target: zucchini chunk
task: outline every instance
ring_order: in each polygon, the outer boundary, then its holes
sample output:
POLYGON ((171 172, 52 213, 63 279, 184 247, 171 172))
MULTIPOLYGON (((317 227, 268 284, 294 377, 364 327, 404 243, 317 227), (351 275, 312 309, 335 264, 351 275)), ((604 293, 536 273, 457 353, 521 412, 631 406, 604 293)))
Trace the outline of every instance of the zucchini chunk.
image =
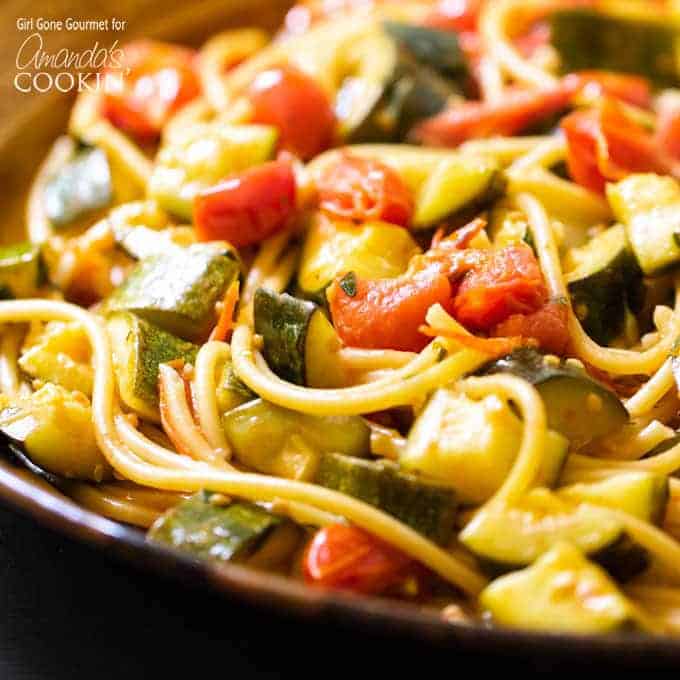
POLYGON ((278 136, 276 128, 259 125, 227 125, 216 122, 193 125, 183 134, 163 146, 158 155, 149 184, 149 196, 157 200, 160 206, 171 213, 188 220, 192 220, 193 200, 199 191, 217 183, 228 176, 268 160, 274 153, 278 136))
POLYGON ((155 422, 159 421, 158 377, 160 364, 179 359, 193 364, 198 350, 197 346, 181 339, 128 312, 119 312, 108 316, 107 329, 112 341, 114 364, 118 387, 121 399, 128 408, 145 418, 155 422))
MULTIPOLYGON (((512 466, 520 446, 522 435, 522 424, 509 405, 495 396, 489 396, 477 402, 450 389, 440 388, 434 394, 412 427, 399 462, 405 469, 419 472, 453 487, 464 504, 480 504, 489 499, 501 486, 512 466)), ((550 486, 555 484, 565 461, 569 442, 561 435, 550 430, 545 441, 543 466, 536 481, 537 485, 550 486)))
POLYGON ((510 373, 528 381, 537 389, 543 399, 547 411, 548 426, 567 437, 576 449, 591 440, 617 430, 628 422, 628 413, 616 394, 587 375, 585 371, 563 361, 554 363, 548 358, 529 348, 521 348, 481 369, 482 374, 510 373))
POLYGON ((62 477, 89 480, 99 482, 112 473, 110 467, 97 446, 93 423, 92 411, 89 400, 80 392, 72 392, 56 385, 48 383, 28 397, 12 400, 5 397, 0 398, 0 432, 13 446, 18 448, 38 467, 62 477))
POLYGON ((576 263, 576 267, 568 273, 566 279, 574 310, 588 335, 600 344, 605 345, 623 331, 627 302, 632 311, 639 311, 643 294, 642 272, 631 250, 623 225, 616 225, 595 236, 586 246, 570 251, 570 256, 576 263))
POLYGON ((45 274, 39 246, 26 242, 0 247, 0 299, 13 299, 31 297, 36 295, 38 289, 44 282, 45 274))
POLYGON ((457 509, 456 494, 452 488, 422 480, 412 474, 400 470, 399 466, 387 460, 376 461, 364 460, 335 453, 322 455, 314 481, 319 485, 347 494, 376 507, 393 516, 437 543, 447 546, 453 534, 457 509))
POLYGON ((667 477, 645 471, 631 471, 620 473, 600 482, 575 484, 559 489, 558 495, 568 500, 588 503, 619 509, 643 520, 658 525, 664 518, 669 497, 669 482, 667 477))
POLYGON ((523 570, 500 577, 487 586, 480 596, 480 603, 483 609, 489 613, 497 624, 533 630, 578 633, 603 633, 641 628, 641 624, 638 610, 602 569, 588 561, 578 549, 565 542, 556 545, 531 566, 523 570))
POLYGON ((251 566, 275 568, 282 567, 298 547, 302 536, 301 530, 288 519, 273 514, 258 505, 242 502, 235 502, 228 505, 220 504, 224 497, 205 491, 200 491, 187 500, 183 501, 160 517, 150 529, 147 536, 149 541, 164 544, 200 559, 215 562, 233 562, 246 563, 251 566))
POLYGON ((316 417, 285 409, 257 398, 228 412, 223 416, 223 427, 228 440, 234 450, 236 458, 243 464, 259 472, 294 479, 313 479, 317 469, 320 455, 327 452, 337 452, 350 456, 360 457, 368 455, 370 450, 370 429, 364 420, 357 416, 338 416, 316 417))
POLYGON ((223 414, 239 406, 244 403, 257 399, 257 395, 248 388, 238 377, 235 372, 231 361, 226 361, 221 369, 219 378, 217 382, 217 386, 216 396, 218 408, 223 414))
POLYGON ((680 187, 674 178, 652 174, 632 175, 617 183, 607 185, 607 197, 616 218, 625 225, 629 241, 641 268, 645 275, 656 275, 680 262, 680 243, 678 237, 680 233, 680 187))
POLYGON ((112 174, 106 154, 103 150, 95 147, 85 147, 76 153, 45 186, 43 196, 44 209, 47 218, 55 228, 66 228, 81 218, 86 217, 107 206, 111 203, 113 196, 112 174))
POLYGON ((139 262, 120 287, 115 290, 105 303, 105 312, 130 311, 172 334, 188 340, 200 340, 205 338, 216 321, 216 303, 221 301, 228 287, 239 274, 240 266, 237 255, 231 250, 216 244, 195 244, 183 249, 177 248, 139 262))
POLYGON ((677 59, 678 50, 677 43, 679 33, 675 25, 671 22, 655 17, 653 11, 635 15, 604 12, 585 9, 562 9, 551 14, 551 42, 560 55, 562 72, 566 73, 582 70, 601 69, 638 74, 651 80, 659 87, 672 87, 678 82, 677 59))
POLYGON ((345 384, 345 374, 339 362, 333 360, 333 354, 341 348, 341 343, 334 329, 320 307, 311 302, 261 288, 256 291, 254 299, 255 332, 263 337, 263 354, 270 368, 283 379, 296 384, 317 387, 336 387, 345 384))

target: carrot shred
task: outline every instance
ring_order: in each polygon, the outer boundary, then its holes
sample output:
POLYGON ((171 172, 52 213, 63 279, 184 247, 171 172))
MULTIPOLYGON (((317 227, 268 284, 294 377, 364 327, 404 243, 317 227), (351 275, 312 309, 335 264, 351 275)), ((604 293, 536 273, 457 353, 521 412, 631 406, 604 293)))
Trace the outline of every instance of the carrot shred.
POLYGON ((431 325, 421 325, 419 331, 423 334, 429 337, 435 337, 439 336, 454 340, 467 348, 473 349, 489 355, 493 357, 505 355, 511 352, 518 347, 537 344, 531 339, 519 336, 499 338, 485 338, 456 332, 449 329, 430 326, 431 325))
POLYGON ((218 321, 209 337, 209 341, 226 341, 230 338, 234 325, 234 314, 239 297, 239 281, 235 280, 228 288, 222 303, 222 309, 218 321))

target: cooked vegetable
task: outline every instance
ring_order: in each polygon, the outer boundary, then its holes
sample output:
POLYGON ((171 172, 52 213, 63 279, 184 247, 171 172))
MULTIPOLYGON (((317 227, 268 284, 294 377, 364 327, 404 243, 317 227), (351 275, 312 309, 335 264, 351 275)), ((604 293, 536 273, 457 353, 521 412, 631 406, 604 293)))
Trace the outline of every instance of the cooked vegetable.
POLYGON ((17 244, 0 247, 0 299, 7 299, 31 297, 36 294, 38 289, 44 281, 44 270, 40 252, 40 247, 34 244, 26 243, 17 244))
POLYGON ((222 300, 227 288, 239 274, 239 261, 233 250, 217 244, 196 244, 183 249, 173 249, 163 254, 140 261, 124 281, 105 302, 106 312, 130 311, 169 332, 189 340, 206 338, 216 319, 216 303, 222 300))
POLYGON ((564 362, 554 361, 529 348, 522 348, 503 358, 496 361, 481 371, 488 374, 506 372, 519 376, 534 385, 543 399, 546 408, 549 427, 566 436, 576 448, 592 439, 617 430, 628 421, 627 411, 615 393, 591 378, 584 371, 564 362))
POLYGON ((48 182, 45 186, 43 197, 44 210, 47 218, 55 228, 61 228, 69 226, 80 218, 88 216, 109 205, 113 196, 112 174, 106 154, 103 150, 93 147, 85 147, 76 153, 48 182))
POLYGON ((149 420, 159 421, 158 377, 160 364, 176 360, 182 360, 188 363, 194 363, 198 347, 173 335, 129 312, 118 312, 109 317, 107 327, 112 343, 115 371, 121 400, 129 408, 149 420))
POLYGON ((638 174, 629 177, 613 185, 607 186, 607 197, 617 219, 624 223, 629 240, 641 268, 646 275, 657 274, 680 261, 680 244, 676 236, 680 231, 680 187, 673 178, 651 174, 638 174))
POLYGON ((281 377, 293 383, 315 387, 338 387, 344 384, 346 377, 340 362, 334 359, 334 353, 340 350, 341 344, 337 334, 320 307, 311 302, 295 298, 285 293, 281 295, 260 287, 255 294, 254 305, 255 332, 263 337, 263 353, 271 369, 281 377))
MULTIPOLYGON (((519 449, 522 437, 522 424, 509 405, 492 395, 476 402, 447 388, 440 388, 433 395, 411 429, 406 446, 398 460, 405 469, 419 472, 453 487, 463 503, 479 504, 489 499, 500 487, 510 471, 519 449)), ((537 485, 550 486, 555 484, 567 455, 568 441, 561 435, 549 430, 544 443, 543 463, 536 481, 537 485)))
POLYGON ((597 342, 604 345, 621 333, 624 323, 627 303, 635 312, 640 310, 643 293, 642 273, 632 252, 623 226, 615 225, 596 236, 586 246, 571 251, 570 256, 576 265, 567 275, 566 279, 574 311, 587 333, 597 342))
POLYGON ((226 361, 222 367, 220 375, 217 384, 217 393, 216 395, 218 407, 221 413, 225 413, 244 403, 257 399, 257 395, 253 392, 236 376, 231 361, 226 361))
POLYGON ((231 175, 268 160, 274 153, 277 140, 277 132, 275 128, 263 125, 229 125, 216 122, 192 125, 181 135, 164 144, 159 152, 149 184, 149 196, 157 200, 162 207, 170 212, 188 220, 192 218, 193 200, 199 192, 216 184, 231 175))
POLYGON ((225 505, 222 496, 205 491, 201 491, 176 506, 163 515, 151 528, 148 535, 150 541, 165 544, 201 559, 217 562, 240 562, 259 567, 282 567, 299 545, 302 532, 293 523, 254 504, 236 502, 225 505))
POLYGON ((447 545, 453 536, 457 506, 456 493, 449 487, 423 480, 414 475, 402 470, 394 463, 385 460, 371 461, 334 453, 326 453, 321 458, 314 480, 317 484, 355 497, 388 513, 439 544, 447 545))
POLYGON ((641 625, 638 611, 603 570, 588 561, 578 549, 568 543, 559 543, 528 568, 499 578, 491 583, 480 595, 480 604, 498 624, 529 629, 581 633, 598 633, 635 629, 641 625))
POLYGON ((114 235, 117 244, 128 255, 134 259, 139 260, 163 254, 176 247, 185 247, 195 242, 194 230, 189 227, 170 227, 158 230, 144 226, 127 226, 114 229, 114 235))
POLYGON ((245 465, 260 472, 296 479, 312 479, 316 473, 320 455, 324 453, 335 452, 357 457, 368 455, 370 448, 370 431, 364 420, 357 416, 340 416, 316 417, 284 409, 258 398, 226 413, 223 419, 224 430, 238 460, 245 465))
POLYGON ((110 474, 110 467, 98 448, 94 431, 92 411, 89 400, 82 393, 69 391, 59 386, 48 383, 29 396, 13 400, 3 396, 0 400, 0 431, 9 442, 23 451, 33 463, 45 470, 67 478, 87 479, 99 482, 110 474))

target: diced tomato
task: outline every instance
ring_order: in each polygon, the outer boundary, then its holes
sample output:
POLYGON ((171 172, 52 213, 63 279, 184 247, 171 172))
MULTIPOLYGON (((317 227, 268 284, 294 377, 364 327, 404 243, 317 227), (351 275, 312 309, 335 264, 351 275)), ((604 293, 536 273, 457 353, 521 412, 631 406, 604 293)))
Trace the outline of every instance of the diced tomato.
POLYGON ((108 87, 102 99, 102 112, 114 125, 142 142, 152 141, 157 138, 168 119, 179 109, 200 94, 201 88, 199 79, 195 69, 196 51, 161 42, 139 41, 127 45, 123 51, 124 56, 117 72, 122 74, 122 90, 116 91, 108 87))
POLYGON ((199 241, 226 240, 237 248, 258 243, 285 227, 295 209, 296 193, 295 175, 290 163, 283 161, 273 161, 248 169, 198 194, 194 201, 194 224, 199 241))
POLYGON ((342 524, 334 524, 321 529, 316 533, 307 549, 304 559, 304 576, 307 583, 365 594, 379 594, 403 584, 414 574, 418 565, 411 558, 370 534, 359 528, 342 524))
POLYGON ((407 227, 411 219, 414 208, 414 202, 410 190, 396 171, 379 161, 343 154, 339 160, 326 168, 318 180, 317 187, 320 208, 326 212, 339 217, 359 221, 380 220, 407 227))
POLYGON ((426 17, 424 21, 424 25, 442 30, 458 32, 467 32, 476 31, 477 27, 477 22, 482 3, 481 0, 440 0, 435 7, 426 17))
POLYGON ((425 270, 412 277, 402 277, 391 279, 363 280, 353 276, 350 289, 347 278, 339 277, 331 284, 327 293, 333 323, 339 336, 346 345, 363 348, 420 351, 430 340, 419 331, 429 307, 437 302, 446 306, 451 296, 451 287, 447 276, 437 271, 425 270))
POLYGON ((658 101, 658 119, 655 139, 660 149, 676 160, 680 160, 680 98, 673 93, 669 95, 662 95, 658 101))
POLYGON ((567 349, 570 338, 568 329, 566 305, 554 302, 549 302, 531 314, 515 314, 499 324, 492 330, 492 335, 498 337, 519 337, 535 340, 541 349, 559 355, 564 355, 567 349))
POLYGON ((519 52, 526 57, 530 57, 539 48, 549 44, 550 40, 550 25, 545 21, 535 21, 527 31, 515 39, 514 43, 519 52))
POLYGON ((252 122, 275 126, 279 132, 279 148, 293 153, 306 161, 331 145, 333 139, 335 124, 335 117, 328 95, 314 79, 292 66, 280 66, 261 72, 254 80, 248 91, 248 96, 253 109, 252 122))
POLYGON ((463 278, 453 301, 453 313, 456 319, 470 330, 487 331, 514 314, 528 314, 534 312, 544 304, 547 298, 547 290, 537 261, 531 249, 527 245, 520 244, 511 246, 489 253, 486 262, 470 270, 463 278))
POLYGON ((680 171, 672 159, 659 148, 653 135, 627 115, 616 101, 608 99, 597 109, 574 112, 562 120, 561 126, 566 136, 568 146, 567 161, 569 172, 574 181, 594 191, 603 192, 607 181, 617 181, 632 173, 655 172, 680 176, 680 171))
POLYGON ((573 85, 574 90, 585 95, 590 99, 597 100, 606 96, 614 98, 642 108, 649 108, 652 101, 650 82, 645 77, 607 71, 590 70, 577 72, 567 75, 564 80, 569 86, 573 85))

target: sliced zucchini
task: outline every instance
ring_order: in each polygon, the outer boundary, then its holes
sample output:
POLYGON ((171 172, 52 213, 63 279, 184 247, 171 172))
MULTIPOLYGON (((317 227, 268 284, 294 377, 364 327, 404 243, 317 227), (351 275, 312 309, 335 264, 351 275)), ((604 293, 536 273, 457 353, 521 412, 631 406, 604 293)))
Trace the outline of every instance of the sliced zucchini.
POLYGON ((370 450, 370 429, 363 419, 357 416, 339 416, 315 417, 282 408, 257 398, 226 413, 223 418, 224 430, 238 460, 245 465, 259 472, 295 479, 312 479, 316 473, 320 455, 327 452, 337 452, 350 456, 360 457, 368 455, 370 450))
POLYGON ((43 196, 44 209, 47 218, 55 228, 68 227, 81 218, 86 217, 107 206, 111 203, 113 196, 112 174, 106 154, 103 150, 95 147, 85 147, 76 153, 45 185, 43 196))
POLYGON ((658 524, 663 520, 669 497, 669 482, 667 477, 644 471, 632 471, 620 473, 600 482, 576 484, 562 488, 557 492, 559 496, 568 500, 606 506, 621 510, 650 523, 658 524))
POLYGON ((496 579, 480 594, 480 606, 492 616, 495 623, 506 626, 535 630, 577 633, 601 633, 637 629, 641 626, 638 610, 602 569, 588 561, 578 549, 568 543, 559 543, 528 568, 496 579))
POLYGON ((161 207, 180 217, 192 220, 193 200, 198 192, 218 182, 228 176, 269 159, 275 151, 278 134, 274 127, 259 125, 228 125, 216 122, 193 125, 184 133, 162 147, 158 155, 149 184, 149 197, 156 199, 161 207))
POLYGON ((620 71, 638 74, 651 80, 659 87, 671 87, 678 82, 678 29, 673 23, 655 16, 654 11, 647 11, 636 16, 621 14, 584 9, 562 9, 551 14, 551 42, 560 55, 562 71, 566 73, 590 69, 620 71))
POLYGON ((312 302, 260 288, 256 292, 254 300, 255 332, 263 337, 263 353, 271 369, 282 378, 292 383, 317 387, 337 387, 345 384, 346 376, 341 363, 333 358, 341 347, 341 343, 333 327, 321 309, 312 302))
POLYGON ((617 430, 628 422, 628 413, 616 394, 587 375, 585 371, 564 362, 554 361, 529 348, 521 348, 481 369, 482 374, 511 373, 530 382, 538 391, 543 399, 547 411, 548 426, 567 437, 576 449, 592 439, 617 430))
MULTIPOLYGON (((520 446, 522 437, 522 423, 507 403, 494 396, 475 401, 450 389, 440 388, 433 395, 413 426, 399 461, 405 469, 419 472, 453 487, 464 504, 479 504, 489 499, 501 486, 513 464, 520 446)), ((568 441, 561 435, 550 430, 545 440, 543 464, 536 481, 537 485, 552 486, 557 480, 567 455, 568 441)))
POLYGON ((30 297, 36 295, 38 288, 44 283, 45 275, 39 246, 26 242, 0 247, 0 299, 13 299, 30 297))
POLYGON ((566 279, 574 310, 585 330, 597 343, 605 345, 620 334, 623 329, 627 303, 633 311, 639 311, 643 294, 642 273, 632 252, 623 225, 615 225, 596 236, 586 245, 578 249, 572 249, 570 256, 577 265, 567 275, 566 279))
POLYGON ((232 562, 247 563, 252 566, 262 566, 262 556, 267 553, 267 567, 281 567, 298 547, 302 534, 301 530, 288 520, 273 514, 258 505, 242 502, 236 502, 226 505, 221 504, 224 497, 205 491, 201 491, 174 507, 158 519, 148 532, 148 540, 167 545, 201 559, 216 562, 232 562))
POLYGON ((394 278, 405 272, 412 257, 420 252, 420 248, 406 229, 383 222, 370 222, 360 225, 330 219, 321 213, 312 220, 305 239, 298 275, 298 287, 306 297, 317 297, 336 276, 343 272, 353 271, 361 278, 394 278))
POLYGON ((625 225, 629 241, 641 268, 645 275, 655 275, 680 262, 680 244, 677 236, 680 232, 680 186, 672 177, 649 174, 632 175, 617 183, 607 185, 607 197, 616 218, 625 225))
POLYGON ((188 363, 194 363, 198 349, 196 345, 181 339, 128 312, 119 312, 108 316, 107 327, 112 343, 115 372, 121 399, 126 406, 143 417, 153 421, 159 422, 158 369, 160 364, 180 359, 188 363))
POLYGON ((385 460, 375 461, 364 460, 335 453, 329 453, 322 456, 314 480, 316 484, 350 495, 374 506, 393 516, 430 539, 442 545, 448 545, 454 532, 457 507, 456 494, 452 488, 419 479, 416 475, 402 471, 397 464, 385 460))
POLYGON ((177 248, 139 262, 120 287, 115 290, 105 303, 105 312, 130 311, 167 331, 188 340, 199 340, 205 338, 216 320, 216 305, 223 297, 227 288, 239 276, 240 267, 237 255, 231 250, 216 244, 196 244, 183 249, 177 248))
POLYGON ((114 234, 117 245, 133 259, 139 260, 163 254, 175 248, 181 248, 191 245, 196 241, 193 229, 188 226, 170 227, 159 231, 145 226, 139 226, 116 230, 114 234))
POLYGON ((111 473, 111 469, 97 446, 94 429, 92 411, 89 400, 80 392, 72 392, 56 385, 48 383, 29 396, 13 400, 4 397, 0 398, 0 431, 11 444, 19 449, 38 467, 66 478, 86 479, 99 482, 111 473))
POLYGON ((239 379, 234 370, 231 361, 226 361, 222 367, 217 385, 216 396, 219 411, 224 414, 242 404, 257 398, 257 395, 253 392, 239 379))

